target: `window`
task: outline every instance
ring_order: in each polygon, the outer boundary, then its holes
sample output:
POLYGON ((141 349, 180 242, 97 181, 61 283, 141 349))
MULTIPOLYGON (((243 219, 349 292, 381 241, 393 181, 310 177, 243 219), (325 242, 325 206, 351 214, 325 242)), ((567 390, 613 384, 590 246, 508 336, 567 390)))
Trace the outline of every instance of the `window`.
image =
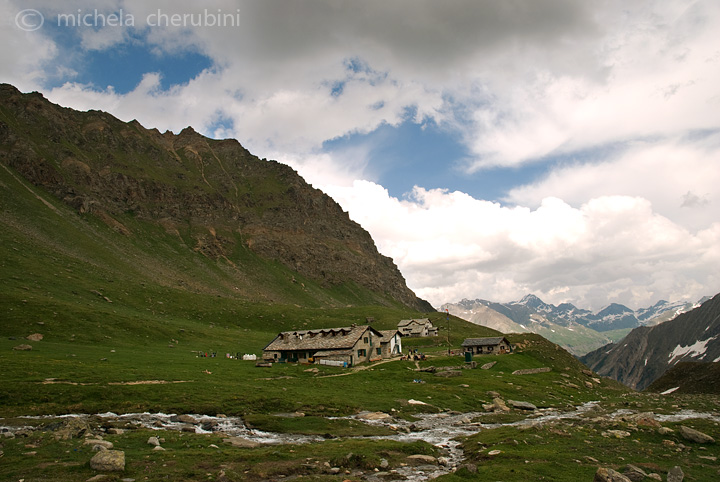
POLYGON ((378 348, 376 349, 377 355, 381 355, 382 353, 382 349, 380 348, 378 348))
POLYGON ((365 344, 368 344, 369 340, 368 337, 364 337, 363 340, 365 344))
POLYGON ((357 354, 358 352, 358 357, 362 357, 366 356, 366 350, 364 349, 358 349, 357 354))

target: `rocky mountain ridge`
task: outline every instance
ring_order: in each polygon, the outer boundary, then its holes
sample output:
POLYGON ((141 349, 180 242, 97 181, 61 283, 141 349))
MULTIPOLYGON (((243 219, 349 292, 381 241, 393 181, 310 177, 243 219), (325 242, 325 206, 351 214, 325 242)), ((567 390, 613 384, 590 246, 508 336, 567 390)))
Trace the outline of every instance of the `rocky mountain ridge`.
POLYGON ((613 378, 634 389, 643 390, 674 366, 681 362, 720 362, 720 294, 698 307, 671 320, 655 326, 645 326, 634 329, 620 342, 600 348, 581 357, 581 361, 599 374, 613 378))
POLYGON ((536 296, 529 293, 520 300, 507 303, 499 303, 480 299, 472 300, 464 299, 457 303, 449 303, 442 305, 441 309, 468 321, 495 329, 502 332, 531 332, 540 334, 576 355, 581 355, 612 342, 626 333, 628 329, 644 325, 653 325, 672 318, 696 305, 684 302, 669 302, 661 300, 651 307, 635 311, 623 305, 614 303, 596 312, 576 307, 570 303, 564 303, 557 306, 546 303, 536 296), (619 336, 611 331, 625 329, 619 336))
POLYGON ((143 128, 136 120, 126 123, 106 113, 97 111, 80 112, 52 104, 39 93, 22 94, 11 85, 1 84, 0 89, 0 162, 9 173, 45 190, 75 210, 78 215, 95 217, 113 229, 119 236, 144 238, 148 233, 138 232, 137 225, 152 226, 175 238, 181 247, 235 269, 238 284, 252 286, 252 273, 242 271, 243 256, 254 256, 280 263, 290 270, 327 288, 340 287, 352 291, 354 285, 370 291, 379 303, 398 303, 422 311, 433 310, 429 303, 416 297, 391 259, 379 253, 369 233, 356 223, 327 195, 309 185, 289 166, 255 157, 233 139, 215 140, 204 137, 189 127, 178 134, 143 128))

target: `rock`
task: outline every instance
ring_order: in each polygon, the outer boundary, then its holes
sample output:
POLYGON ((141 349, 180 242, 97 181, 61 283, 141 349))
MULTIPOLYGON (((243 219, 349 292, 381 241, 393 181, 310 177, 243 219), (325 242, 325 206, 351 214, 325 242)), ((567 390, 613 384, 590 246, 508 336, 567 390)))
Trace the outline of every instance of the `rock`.
POLYGON ((477 472, 477 465, 469 463, 464 463, 466 464, 463 464, 458 467, 458 471, 463 470, 463 469, 468 471, 468 472, 472 474, 476 474, 477 472))
POLYGON ((597 471, 593 480, 593 482, 633 482, 622 474, 612 469, 600 467, 597 471))
POLYGON ((422 462, 428 464, 434 464, 438 461, 435 457, 427 455, 418 454, 414 455, 411 455, 406 458, 415 461, 422 462))
POLYGON ((342 470, 338 467, 333 467, 329 469, 329 472, 332 474, 339 474, 341 471, 342 470))
POLYGON ((668 473, 667 478, 667 482, 682 482, 684 478, 684 474, 682 470, 679 466, 674 466, 668 473))
POLYGON ((108 478, 110 476, 103 474, 98 474, 86 480, 86 482, 98 482, 108 478))
POLYGON ((662 427, 660 423, 652 417, 640 417, 642 418, 638 418, 637 423, 638 426, 643 427, 654 428, 658 429, 662 427))
POLYGON ((501 398, 495 398, 493 401, 493 405, 495 410, 508 412, 511 410, 510 409, 501 398))
POLYGON ((319 369, 317 368, 311 368, 304 370, 304 372, 315 373, 315 374, 319 373, 319 369))
POLYGON ((634 482, 639 482, 643 480, 647 475, 643 470, 636 466, 631 464, 628 464, 623 473, 627 478, 634 482))
POLYGON ((260 446, 260 444, 256 442, 240 437, 231 437, 229 438, 223 439, 223 443, 228 443, 235 447, 248 448, 254 448, 260 446))
POLYGON ((632 434, 631 433, 626 431, 620 430, 607 430, 607 431, 600 434, 604 437, 612 437, 620 439, 628 437, 632 434))
POLYGON ((647 475, 648 478, 654 480, 662 482, 662 478, 659 474, 655 473, 651 473, 647 475))
POLYGON ((383 458, 380 463, 380 468, 381 468, 385 469, 389 467, 389 463, 388 460, 383 458))
POLYGON ((680 434, 687 440, 697 443, 703 444, 708 443, 713 443, 715 442, 714 438, 706 434, 691 428, 685 426, 681 426, 679 430, 680 434))
POLYGON ((120 428, 109 428, 107 431, 108 434, 115 435, 120 435, 124 434, 125 430, 120 428))
POLYGON ((108 450, 113 448, 114 447, 113 443, 108 441, 97 439, 86 439, 83 444, 84 445, 92 445, 94 451, 96 446, 102 447, 103 449, 108 450))
POLYGON ((494 456, 498 455, 503 452, 499 450, 493 450, 489 452, 488 453, 489 456, 494 456))
POLYGON ((533 404, 528 402, 509 400, 508 399, 507 403, 514 408, 522 410, 534 411, 538 408, 533 404))
POLYGON ((448 466, 450 463, 449 459, 446 457, 438 457, 437 460, 438 464, 442 466, 448 466))
POLYGON ((183 415, 176 416, 171 419, 174 422, 178 422, 190 424, 194 424, 193 425, 198 423, 197 419, 196 419, 190 415, 183 414, 183 415))
POLYGON ((25 338, 30 341, 36 341, 34 342, 40 341, 45 337, 41 334, 37 333, 26 336, 28 337, 25 338))
POLYGON ((548 367, 541 367, 543 368, 525 369, 517 370, 513 372, 512 371, 512 375, 523 375, 536 374, 550 372, 552 368, 548 367))
POLYGON ((158 445, 158 446, 153 447, 152 451, 164 451, 167 450, 162 447, 158 445))
POLYGON ((591 382, 587 381, 584 382, 584 383, 586 387, 586 388, 590 388, 590 389, 594 388, 593 384, 591 382))
POLYGON ((500 393, 499 393, 495 391, 489 391, 485 393, 488 394, 486 395, 494 399, 495 398, 499 398, 501 397, 500 393))
POLYGON ((18 351, 31 351, 32 349, 32 345, 22 344, 14 347, 13 346, 13 350, 18 351))
POLYGON ((674 432, 675 431, 667 427, 662 427, 658 428, 658 433, 661 435, 666 435, 674 432))
POLYGON ((125 469, 125 454, 123 451, 113 450, 106 450, 97 453, 90 461, 91 469, 103 472, 122 471, 125 469))
POLYGON ((74 438, 79 438, 90 431, 91 428, 88 422, 74 417, 65 420, 63 424, 56 429, 54 435, 57 440, 68 440, 74 438))
POLYGON ((160 442, 157 436, 152 436, 147 440, 147 444, 155 446, 160 446, 160 442))
POLYGON ((482 365, 481 368, 483 370, 488 370, 492 368, 497 362, 498 361, 494 361, 482 365))
POLYGON ((381 420, 385 419, 392 418, 392 416, 386 413, 382 412, 369 412, 358 415, 358 418, 366 420, 381 420))

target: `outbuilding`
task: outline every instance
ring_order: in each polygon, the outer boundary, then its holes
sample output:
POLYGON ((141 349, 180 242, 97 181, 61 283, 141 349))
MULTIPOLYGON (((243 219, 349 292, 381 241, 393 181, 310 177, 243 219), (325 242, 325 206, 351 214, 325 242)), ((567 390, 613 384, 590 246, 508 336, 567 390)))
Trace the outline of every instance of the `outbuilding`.
POLYGON ((469 338, 465 339, 461 346, 463 347, 466 352, 477 354, 502 354, 511 353, 511 346, 509 341, 504 337, 488 337, 484 338, 469 338))

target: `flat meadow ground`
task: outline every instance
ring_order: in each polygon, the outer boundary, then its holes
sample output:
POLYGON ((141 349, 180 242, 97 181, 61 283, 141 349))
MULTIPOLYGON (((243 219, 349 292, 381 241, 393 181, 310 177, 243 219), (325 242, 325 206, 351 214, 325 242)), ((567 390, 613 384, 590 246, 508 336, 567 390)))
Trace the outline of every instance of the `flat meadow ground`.
MULTIPOLYGON (((567 420, 527 427, 500 425, 481 431, 463 442, 466 462, 478 468, 476 473, 464 468, 439 479, 545 480, 564 481, 590 480, 599 465, 621 468, 630 462, 663 475, 676 464, 685 468, 686 480, 711 480, 719 474, 717 462, 704 457, 719 457, 715 445, 701 447, 685 442, 686 450, 677 450, 683 442, 676 432, 662 437, 656 431, 594 417, 619 409, 672 413, 681 408, 718 410, 716 398, 660 397, 634 393, 607 379, 586 388, 587 376, 573 358, 535 335, 512 335, 512 341, 524 347, 511 355, 475 356, 478 366, 495 360, 492 369, 464 369, 464 358, 449 355, 441 340, 410 342, 429 356, 425 361, 397 360, 349 369, 278 363, 269 368, 256 368, 253 362, 224 358, 230 347, 208 338, 207 346, 215 345, 218 357, 199 357, 191 342, 144 344, 111 343, 87 345, 74 342, 35 341, 31 352, 12 351, 18 340, 0 339, 0 361, 3 365, 0 414, 8 420, 18 416, 67 413, 148 412, 239 415, 255 428, 277 432, 323 435, 330 434, 337 438, 309 444, 286 444, 244 448, 227 445, 220 434, 201 434, 141 429, 104 437, 126 453, 126 471, 105 479, 168 480, 276 480, 289 475, 300 475, 310 480, 360 480, 359 471, 372 472, 385 460, 392 466, 401 466, 410 454, 440 455, 439 449, 425 442, 401 442, 367 437, 388 435, 388 428, 337 417, 365 411, 384 411, 399 419, 412 420, 419 412, 481 412, 483 404, 492 403, 491 390, 505 399, 526 401, 541 407, 565 410, 596 400, 599 407, 582 420, 567 420), (445 378, 415 368, 457 367, 460 376, 445 378), (165 452, 152 452, 146 441, 151 435, 163 436, 165 452), (552 366, 552 371, 531 375, 512 375, 515 370, 552 366), (629 430, 631 437, 618 439, 601 435, 609 429, 629 430), (327 466, 342 467, 342 475, 327 474, 327 466), (304 417, 280 417, 276 414, 302 412, 304 417), (426 405, 410 404, 409 400, 423 401, 426 405)), ((93 451, 80 439, 56 440, 51 431, 35 430, 29 436, 3 440, 2 480, 53 480, 84 481, 96 474, 88 465, 93 451)), ((526 418, 526 413, 515 411, 509 414, 486 414, 479 418, 484 424, 509 423, 526 418)), ((685 423, 717 437, 718 424, 708 420, 692 420, 685 423)), ((663 424, 677 430, 680 422, 663 424)))

